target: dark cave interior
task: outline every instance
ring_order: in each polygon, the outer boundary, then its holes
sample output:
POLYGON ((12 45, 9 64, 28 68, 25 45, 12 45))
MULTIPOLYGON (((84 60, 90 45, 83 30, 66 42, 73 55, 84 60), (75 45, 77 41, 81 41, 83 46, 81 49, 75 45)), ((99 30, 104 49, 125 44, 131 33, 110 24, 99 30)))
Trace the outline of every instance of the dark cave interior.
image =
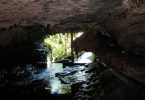
MULTIPOLYGON (((6 98, 13 97, 19 99, 20 96, 25 98, 29 97, 36 98, 40 97, 42 98, 47 97, 48 99, 85 100, 145 100, 145 48, 145 0, 67 0, 1 0, 0 3, 0 98, 6 98), (62 59, 48 63, 48 58, 49 50, 44 41, 45 37, 50 37, 59 33, 61 33, 57 36, 62 38, 61 43, 59 44, 54 43, 60 39, 54 38, 55 42, 48 41, 51 45, 51 49, 53 44, 57 46, 52 51, 58 50, 57 53, 62 50, 58 48, 65 46, 70 42, 70 47, 65 49, 64 51, 70 50, 69 54, 62 59), (85 58, 93 60, 89 63, 85 60, 80 63, 74 61, 88 54, 93 53, 85 58), (81 36, 74 39, 73 38, 77 32, 84 32, 81 36), (69 32, 70 36, 64 34, 69 32), (64 41, 65 45, 60 45, 64 41), (69 37, 69 41, 65 41, 69 37)), ((59 55, 64 55, 61 51, 59 55)))

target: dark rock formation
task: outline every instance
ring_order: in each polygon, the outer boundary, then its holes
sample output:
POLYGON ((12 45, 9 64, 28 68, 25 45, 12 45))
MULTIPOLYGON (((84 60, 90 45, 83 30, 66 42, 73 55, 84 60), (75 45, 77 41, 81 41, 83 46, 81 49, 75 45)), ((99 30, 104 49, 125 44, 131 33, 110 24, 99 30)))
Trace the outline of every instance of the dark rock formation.
POLYGON ((46 34, 48 32, 46 28, 41 25, 37 24, 31 24, 33 25, 22 26, 18 26, 11 29, 5 29, 5 30, 0 32, 0 47, 4 47, 8 45, 12 45, 17 43, 26 42, 39 42, 43 41, 43 38, 46 34))
MULTIPOLYGON (((117 39, 112 37, 110 34, 106 33, 100 33, 100 32, 96 30, 90 29, 79 38, 76 39, 73 44, 74 44, 74 49, 76 52, 83 51, 90 51, 95 53, 101 60, 105 62, 107 66, 124 73, 127 75, 136 79, 139 81, 145 82, 144 79, 145 72, 144 68, 145 63, 144 61, 143 52, 142 55, 136 54, 131 51, 128 51, 124 46, 120 46, 120 45, 117 41, 117 39), (84 44, 86 45, 81 45, 84 44)), ((131 43, 130 45, 132 45, 131 43)))

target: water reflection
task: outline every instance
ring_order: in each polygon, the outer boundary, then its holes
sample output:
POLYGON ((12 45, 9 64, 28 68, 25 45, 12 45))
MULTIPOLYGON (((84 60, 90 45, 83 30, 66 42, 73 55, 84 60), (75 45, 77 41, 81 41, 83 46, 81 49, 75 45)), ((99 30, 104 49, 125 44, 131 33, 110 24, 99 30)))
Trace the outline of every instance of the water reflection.
POLYGON ((39 90, 46 90, 48 93, 53 94, 71 94, 71 85, 77 83, 81 82, 86 81, 89 76, 85 71, 87 70, 85 66, 80 65, 66 66, 64 67, 62 63, 51 63, 49 67, 45 68, 39 68, 35 65, 31 64, 21 65, 22 66, 17 66, 10 68, 7 69, 7 68, 0 71, 0 89, 4 89, 9 91, 9 90, 21 93, 21 92, 24 93, 29 91, 30 92, 42 92, 39 90))
POLYGON ((51 92, 52 94, 57 93, 58 94, 62 94, 62 87, 61 82, 57 79, 59 78, 52 78, 50 81, 51 88, 51 92))
POLYGON ((50 74, 49 77, 50 90, 51 94, 67 94, 71 92, 71 90, 70 86, 67 86, 61 83, 61 81, 56 77, 55 76, 56 73, 60 73, 63 72, 63 64, 61 63, 53 63, 49 65, 51 66, 46 69, 49 71, 50 74))
MULTIPOLYGON (((71 93, 71 85, 77 83, 81 82, 86 81, 88 77, 86 76, 90 76, 86 73, 85 72, 86 68, 87 67, 78 65, 72 66, 67 66, 64 68, 63 69, 63 64, 61 63, 52 63, 50 67, 47 68, 48 71, 49 69, 49 75, 50 73, 49 80, 51 94, 67 94, 71 93)), ((47 88, 48 90, 50 89, 48 88, 47 88)), ((49 85, 48 86, 49 88, 49 85)))
MULTIPOLYGON (((51 94, 70 94, 71 92, 71 86, 74 84, 83 82, 88 80, 90 76, 88 72, 87 74, 86 71, 89 69, 83 65, 79 65, 77 64, 65 66, 64 67, 62 63, 49 63, 46 68, 41 68, 35 64, 29 64, 19 65, 11 67, 6 68, 2 70, 1 68, 0 73, 0 90, 5 90, 5 91, 9 90, 17 92, 21 92, 24 93, 29 91, 30 92, 36 91, 41 93, 42 90, 44 90, 51 94)), ((91 53, 87 53, 83 55, 88 58, 92 55, 91 53)), ((88 62, 85 60, 79 59, 78 62, 84 61, 88 62)), ((80 57, 83 58, 83 57, 84 56, 80 57)))

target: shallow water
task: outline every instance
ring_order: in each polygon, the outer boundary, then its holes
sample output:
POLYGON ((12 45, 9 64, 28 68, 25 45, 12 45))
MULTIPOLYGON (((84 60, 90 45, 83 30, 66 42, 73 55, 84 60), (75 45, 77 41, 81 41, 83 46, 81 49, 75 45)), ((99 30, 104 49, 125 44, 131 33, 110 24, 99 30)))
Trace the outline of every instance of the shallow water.
MULTIPOLYGON (((65 95, 72 94, 72 85, 86 81, 91 76, 85 71, 90 70, 86 67, 85 63, 88 63, 87 61, 91 62, 89 56, 91 56, 91 54, 86 54, 86 56, 82 55, 77 61, 77 63, 84 63, 84 64, 73 64, 69 63, 68 65, 65 65, 61 63, 50 63, 50 60, 47 54, 46 50, 44 46, 38 43, 38 45, 36 42, 36 45, 30 45, 30 49, 26 43, 25 47, 28 52, 28 55, 26 51, 26 56, 27 57, 24 57, 25 51, 23 54, 23 47, 19 47, 20 50, 16 51, 15 52, 15 48, 12 52, 8 53, 6 51, 7 56, 4 55, 5 59, 5 62, 1 61, 0 70, 0 92, 3 94, 7 95, 11 95, 30 94, 39 94, 43 96, 44 95, 65 95), (19 54, 18 51, 22 55, 17 55, 19 54), (20 58, 24 58, 24 59, 19 60, 20 58), (15 55, 19 56, 17 57, 13 56, 15 55), (12 58, 16 58, 16 60, 14 59, 12 58), (32 60, 32 62, 30 61, 28 60, 32 60)), ((11 49, 7 50, 9 51, 10 50, 11 52, 11 49)))
POLYGON ((22 93, 29 93, 42 92, 42 91, 49 94, 71 94, 71 87, 73 84, 80 83, 87 80, 89 78, 89 74, 84 72, 88 70, 85 66, 86 65, 81 65, 65 66, 65 68, 62 67, 64 67, 62 63, 53 63, 45 68, 40 68, 35 65, 31 64, 19 65, 9 68, 2 69, 0 72, 0 89, 4 91, 6 91, 6 93, 10 92, 11 93, 21 94, 22 93))

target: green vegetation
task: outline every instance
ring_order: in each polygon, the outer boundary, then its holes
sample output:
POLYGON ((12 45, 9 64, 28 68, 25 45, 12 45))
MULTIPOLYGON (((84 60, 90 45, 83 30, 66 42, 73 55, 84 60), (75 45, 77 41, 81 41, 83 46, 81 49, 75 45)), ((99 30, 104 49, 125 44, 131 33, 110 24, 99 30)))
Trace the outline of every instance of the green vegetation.
MULTIPOLYGON (((67 57, 71 55, 71 34, 69 33, 64 34, 60 33, 59 34, 55 34, 55 35, 48 36, 44 39, 44 43, 46 44, 48 50, 48 54, 51 62, 52 61, 53 62, 62 60, 67 57)), ((81 35, 83 33, 81 32, 77 33, 75 33, 73 39, 74 39, 81 35)))

